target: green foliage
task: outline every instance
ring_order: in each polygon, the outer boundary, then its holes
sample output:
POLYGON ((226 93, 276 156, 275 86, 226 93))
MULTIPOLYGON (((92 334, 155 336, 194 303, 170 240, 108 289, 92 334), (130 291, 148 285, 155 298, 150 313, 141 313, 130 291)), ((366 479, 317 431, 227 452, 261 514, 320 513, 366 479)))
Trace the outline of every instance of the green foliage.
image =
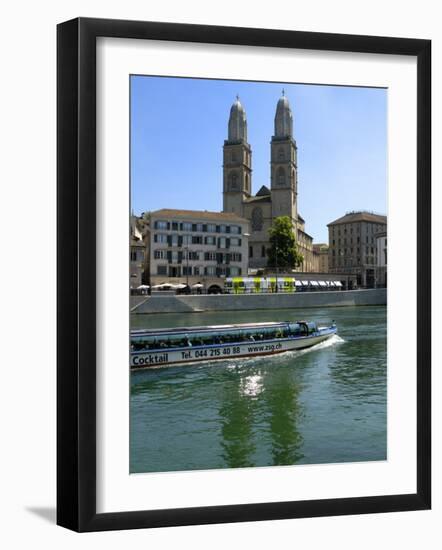
POLYGON ((271 247, 268 250, 268 267, 279 268, 294 269, 301 265, 303 261, 303 255, 298 252, 295 233, 294 233, 291 220, 288 216, 282 216, 275 219, 269 231, 271 247))

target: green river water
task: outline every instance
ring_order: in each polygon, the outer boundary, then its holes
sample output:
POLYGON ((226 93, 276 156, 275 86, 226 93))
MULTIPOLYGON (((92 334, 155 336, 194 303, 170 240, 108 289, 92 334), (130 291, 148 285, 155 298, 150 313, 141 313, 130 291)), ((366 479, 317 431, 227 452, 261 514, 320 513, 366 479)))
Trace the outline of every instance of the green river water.
POLYGON ((301 311, 278 310, 151 315, 131 315, 132 328, 147 328, 305 319, 324 324, 336 321, 339 335, 310 349, 254 359, 229 360, 131 372, 130 418, 130 473, 147 472, 199 470, 225 468, 386 460, 387 450, 387 405, 386 306, 318 308, 301 311))

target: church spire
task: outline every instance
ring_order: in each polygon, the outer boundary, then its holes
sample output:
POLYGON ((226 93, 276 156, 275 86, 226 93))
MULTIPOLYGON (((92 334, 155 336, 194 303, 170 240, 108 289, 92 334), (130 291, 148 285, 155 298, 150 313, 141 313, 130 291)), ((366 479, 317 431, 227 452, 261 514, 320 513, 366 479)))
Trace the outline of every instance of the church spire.
POLYGON ((277 138, 282 138, 293 137, 293 118, 288 99, 283 88, 281 98, 278 100, 275 117, 275 131, 274 136, 277 138))
POLYGON ((239 97, 237 94, 236 99, 231 108, 228 126, 228 142, 242 142, 247 143, 247 125, 246 114, 244 109, 239 99, 239 97))

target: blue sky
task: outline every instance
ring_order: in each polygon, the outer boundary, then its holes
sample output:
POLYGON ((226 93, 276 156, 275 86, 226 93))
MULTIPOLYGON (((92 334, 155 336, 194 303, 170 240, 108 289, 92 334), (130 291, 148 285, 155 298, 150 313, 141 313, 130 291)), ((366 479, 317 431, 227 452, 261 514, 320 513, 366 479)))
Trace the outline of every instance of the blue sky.
POLYGON ((131 194, 132 208, 136 214, 161 208, 172 208, 221 211, 222 207, 222 145, 227 136, 227 126, 230 108, 238 93, 246 111, 248 126, 248 140, 252 148, 252 185, 254 194, 262 185, 270 185, 270 139, 274 132, 275 109, 283 87, 293 109, 294 135, 298 148, 298 210, 306 221, 306 231, 318 242, 328 242, 327 224, 349 211, 363 209, 386 214, 387 152, 387 91, 383 89, 182 78, 139 76, 131 76, 131 194))

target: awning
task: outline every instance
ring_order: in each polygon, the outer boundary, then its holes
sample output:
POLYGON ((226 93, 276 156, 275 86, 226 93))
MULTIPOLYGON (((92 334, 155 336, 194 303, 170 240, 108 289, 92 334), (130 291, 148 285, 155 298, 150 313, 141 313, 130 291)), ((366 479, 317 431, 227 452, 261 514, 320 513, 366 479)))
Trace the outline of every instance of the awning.
POLYGON ((334 281, 335 286, 341 287, 343 286, 341 282, 339 281, 334 281))
POLYGON ((309 281, 303 281, 305 280, 301 281, 302 283, 302 285, 307 286, 309 285, 309 281))
POLYGON ((319 285, 318 281, 310 281, 310 284, 313 286, 319 286, 319 285))
POLYGON ((298 280, 295 280, 295 286, 302 286, 302 282, 298 280))
POLYGON ((323 286, 327 286, 327 283, 324 281, 318 281, 320 286, 325 287, 323 286))

